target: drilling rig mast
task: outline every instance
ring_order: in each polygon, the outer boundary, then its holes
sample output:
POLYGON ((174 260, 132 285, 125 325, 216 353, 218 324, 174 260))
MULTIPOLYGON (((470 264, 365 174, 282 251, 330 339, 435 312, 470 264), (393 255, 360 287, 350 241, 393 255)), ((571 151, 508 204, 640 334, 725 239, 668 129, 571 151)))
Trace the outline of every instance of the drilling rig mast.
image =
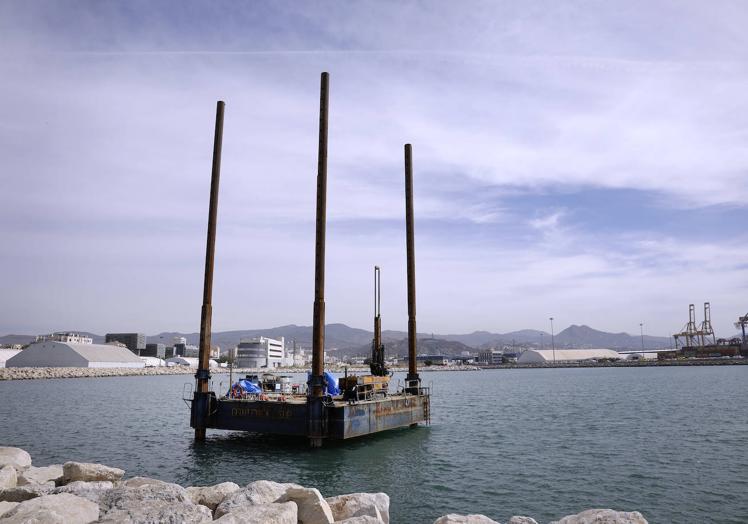
POLYGON ((385 349, 381 339, 381 281, 380 268, 376 265, 374 268, 374 337, 372 343, 372 350, 370 366, 371 375, 383 377, 390 374, 385 364, 385 349))

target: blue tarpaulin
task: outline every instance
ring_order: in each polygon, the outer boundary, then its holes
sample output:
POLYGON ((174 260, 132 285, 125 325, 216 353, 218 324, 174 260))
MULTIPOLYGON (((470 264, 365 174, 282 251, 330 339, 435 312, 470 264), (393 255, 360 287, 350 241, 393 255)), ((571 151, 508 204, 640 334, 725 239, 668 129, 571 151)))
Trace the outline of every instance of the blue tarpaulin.
POLYGON ((235 396, 230 393, 237 389, 246 394, 256 394, 262 392, 261 388, 257 385, 245 379, 242 379, 232 385, 232 387, 229 393, 229 396, 235 396))
MULTIPOLYGON (((329 372, 324 372, 324 375, 326 383, 326 392, 330 395, 335 396, 341 394, 339 387, 338 379, 333 375, 329 372)), ((308 381, 311 376, 311 373, 308 373, 308 381)))

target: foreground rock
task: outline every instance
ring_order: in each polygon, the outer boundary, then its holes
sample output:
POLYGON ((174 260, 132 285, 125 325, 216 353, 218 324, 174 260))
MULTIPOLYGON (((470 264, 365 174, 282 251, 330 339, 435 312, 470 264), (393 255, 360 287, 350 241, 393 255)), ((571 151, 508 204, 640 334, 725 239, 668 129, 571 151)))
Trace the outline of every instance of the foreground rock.
POLYGON ((646 520, 640 512, 623 512, 610 509, 590 509, 575 515, 567 516, 558 521, 554 522, 550 524, 647 524, 646 520))
POLYGON ((290 501, 295 502, 298 507, 298 522, 301 524, 332 524, 335 520, 329 505, 316 488, 289 488, 286 492, 284 496, 280 498, 278 502, 285 502, 290 501))
POLYGON ((187 492, 192 502, 196 504, 201 504, 213 510, 228 496, 240 490, 240 486, 232 482, 225 482, 213 486, 201 487, 187 487, 187 492))
POLYGON ((248 506, 224 515, 215 521, 224 524, 295 524, 299 523, 297 505, 293 502, 287 502, 283 503, 273 503, 248 506))
POLYGON ((16 486, 18 487, 0 490, 0 501, 15 502, 21 502, 42 496, 51 494, 55 486, 43 485, 27 485, 25 486, 16 486))
POLYGON ((356 517, 368 516, 380 519, 385 524, 389 524, 389 513, 390 499, 388 495, 384 493, 356 493, 327 498, 326 500, 332 512, 335 522, 356 517))
POLYGON ((19 486, 31 484, 45 484, 49 482, 56 483, 62 481, 63 475, 63 465, 51 465, 46 467, 37 467, 31 466, 18 476, 18 484, 19 486))
POLYGON ((57 488, 52 492, 56 494, 65 493, 72 494, 89 500, 95 503, 99 504, 102 496, 108 491, 114 488, 114 483, 107 481, 84 482, 82 481, 73 481, 73 482, 57 488))
POLYGON ((362 516, 352 517, 344 520, 336 521, 335 520, 335 524, 382 524, 382 520, 379 518, 367 515, 362 516))
MULTIPOLYGON (((82 523, 97 522, 113 524, 207 523, 215 520, 227 524, 390 524, 390 497, 384 493, 356 493, 324 498, 319 490, 290 483, 280 483, 264 480, 252 482, 243 488, 231 481, 209 486, 185 488, 176 484, 146 477, 138 477, 122 480, 125 473, 122 469, 91 463, 67 462, 63 466, 31 467, 31 458, 22 448, 0 447, 0 519, 1 523, 82 523)), ((609 509, 591 509, 575 515, 570 515, 550 524, 648 524, 641 513, 616 511, 609 509)), ((499 524, 487 516, 474 514, 449 514, 436 519, 435 524, 499 524)), ((506 524, 539 524, 531 517, 513 516, 506 524)))
POLYGON ((302 488, 302 486, 291 483, 279 483, 263 480, 250 483, 246 487, 235 492, 225 498, 215 509, 215 517, 218 518, 226 514, 247 506, 272 503, 277 501, 286 494, 287 490, 293 488, 302 488))
POLYGON ((0 489, 5 489, 12 488, 16 487, 18 478, 17 477, 16 469, 12 466, 8 465, 0 468, 0 489))
POLYGON ((472 514, 468 515, 448 514, 437 519, 433 524, 499 524, 499 523, 483 515, 472 514))
POLYGON ((7 513, 12 509, 20 503, 14 502, 8 502, 2 501, 4 502, 0 502, 0 517, 7 513))
POLYGON ((105 492, 100 498, 101 522, 120 523, 151 523, 156 524, 161 522, 182 523, 196 523, 209 522, 213 520, 212 513, 207 507, 194 504, 189 498, 186 489, 178 485, 141 478, 130 486, 123 484, 105 492))
POLYGON ((91 501, 69 494, 44 495, 21 503, 2 516, 4 524, 38 523, 63 524, 86 524, 97 521, 99 517, 99 506, 91 501))
POLYGON ((0 447, 0 468, 7 466, 12 466, 17 470, 23 470, 31 466, 32 462, 31 457, 27 452, 19 448, 11 447, 0 447))
POLYGON ((67 462, 63 466, 63 484, 75 481, 83 481, 87 482, 96 481, 110 481, 112 482, 120 480, 124 475, 125 471, 118 468, 109 467, 104 465, 92 463, 67 462))

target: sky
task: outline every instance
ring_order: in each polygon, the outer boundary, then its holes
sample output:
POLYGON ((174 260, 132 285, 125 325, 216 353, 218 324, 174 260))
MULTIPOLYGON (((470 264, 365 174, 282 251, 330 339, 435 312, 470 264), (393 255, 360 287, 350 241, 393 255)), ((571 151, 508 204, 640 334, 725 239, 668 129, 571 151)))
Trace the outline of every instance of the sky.
POLYGON ((326 320, 371 329, 373 265, 381 266, 383 329, 407 328, 403 144, 413 143, 418 330, 440 334, 527 329, 559 330, 574 323, 609 331, 669 336, 688 321, 688 305, 710 302, 717 336, 734 335, 733 322, 748 310, 748 12, 745 2, 653 1, 606 2, 420 1, 5 1, 0 9, 0 333, 34 334, 59 330, 162 332, 199 330, 215 106, 218 99, 226 102, 213 301, 214 331, 311 324, 314 286, 314 224, 320 72, 330 72, 326 320))

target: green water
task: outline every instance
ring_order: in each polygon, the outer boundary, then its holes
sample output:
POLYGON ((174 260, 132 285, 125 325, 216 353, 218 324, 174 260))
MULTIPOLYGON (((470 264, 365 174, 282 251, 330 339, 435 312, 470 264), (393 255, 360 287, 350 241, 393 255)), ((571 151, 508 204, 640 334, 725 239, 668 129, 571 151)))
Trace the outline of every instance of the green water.
POLYGON ((210 484, 228 480, 243 484, 259 479, 294 482, 319 488, 325 496, 361 491, 385 491, 392 498, 391 515, 394 523, 430 523, 445 513, 482 513, 502 522, 516 514, 532 516, 542 523, 595 506, 641 511, 651 523, 748 522, 748 442, 748 367, 543 369, 423 373, 424 381, 433 383, 432 426, 400 430, 310 450, 303 441, 212 431, 205 445, 193 445, 188 409, 181 399, 184 376, 133 377, 0 382, 0 444, 27 448, 38 466, 68 460, 100 462, 126 469, 129 475, 149 476, 188 485, 210 484))

